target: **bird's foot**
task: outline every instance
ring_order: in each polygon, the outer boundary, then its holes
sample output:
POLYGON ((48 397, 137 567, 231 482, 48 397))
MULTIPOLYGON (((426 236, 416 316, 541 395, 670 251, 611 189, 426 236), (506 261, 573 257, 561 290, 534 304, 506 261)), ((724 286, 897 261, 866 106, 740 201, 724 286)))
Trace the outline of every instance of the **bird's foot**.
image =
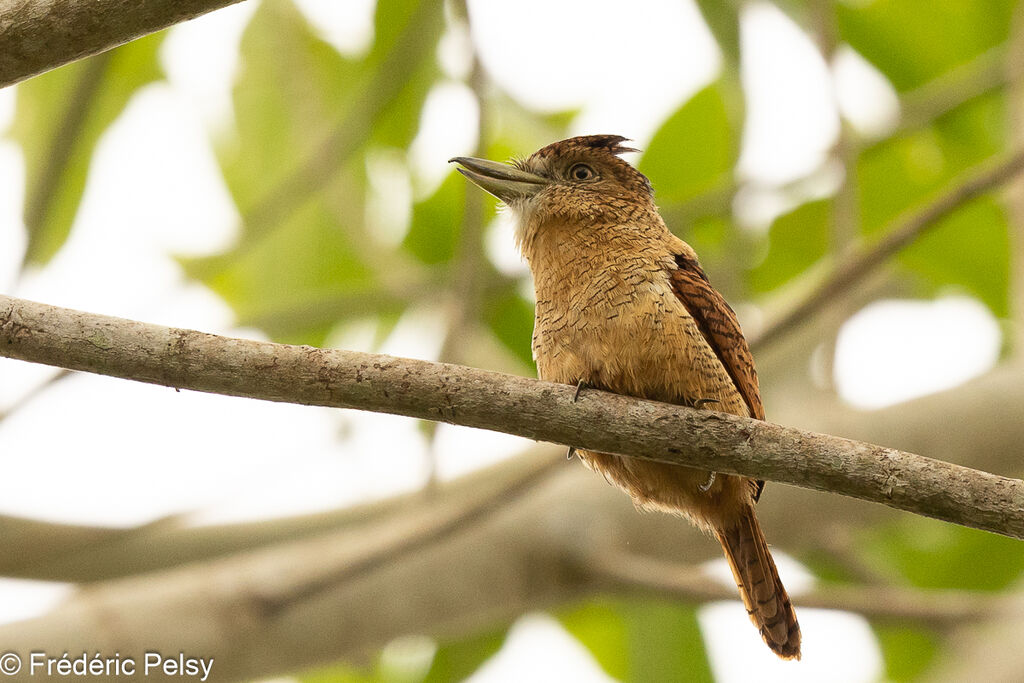
POLYGON ((698 486, 701 492, 708 492, 712 486, 715 481, 717 472, 712 471, 709 474, 708 480, 705 483, 698 486))
MULTIPOLYGON (((573 403, 577 402, 581 391, 588 386, 584 380, 579 380, 571 401, 573 403)), ((572 446, 569 446, 566 455, 566 459, 571 460, 577 453, 576 448, 572 446)))
POLYGON ((720 403, 719 399, 707 398, 698 398, 693 400, 693 407, 697 409, 701 409, 705 404, 716 403, 720 403))

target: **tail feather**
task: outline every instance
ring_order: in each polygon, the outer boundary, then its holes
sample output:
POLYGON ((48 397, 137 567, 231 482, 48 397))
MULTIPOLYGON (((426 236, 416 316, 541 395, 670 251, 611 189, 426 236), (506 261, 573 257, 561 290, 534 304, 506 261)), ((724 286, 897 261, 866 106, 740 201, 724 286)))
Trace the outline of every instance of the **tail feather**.
POLYGON ((800 629, 788 595, 779 578, 777 570, 752 507, 745 507, 742 514, 731 525, 714 530, 721 543, 749 616, 767 645, 778 655, 785 659, 799 659, 801 638, 800 629))

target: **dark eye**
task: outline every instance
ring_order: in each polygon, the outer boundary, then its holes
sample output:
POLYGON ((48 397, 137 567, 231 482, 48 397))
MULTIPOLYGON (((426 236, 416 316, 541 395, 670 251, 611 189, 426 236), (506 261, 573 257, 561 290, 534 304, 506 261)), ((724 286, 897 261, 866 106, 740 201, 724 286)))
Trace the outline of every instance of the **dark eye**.
POLYGON ((571 167, 568 176, 573 180, 580 181, 584 181, 592 179, 596 177, 595 171, 589 166, 582 163, 578 163, 571 167))

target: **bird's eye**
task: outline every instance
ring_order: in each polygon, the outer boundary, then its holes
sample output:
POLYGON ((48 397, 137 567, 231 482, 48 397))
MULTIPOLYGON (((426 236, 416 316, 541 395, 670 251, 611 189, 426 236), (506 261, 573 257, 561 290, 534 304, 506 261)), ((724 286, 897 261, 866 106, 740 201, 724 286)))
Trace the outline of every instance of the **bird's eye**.
POLYGON ((584 181, 592 179, 596 177, 595 171, 589 166, 582 163, 578 163, 571 167, 568 175, 573 180, 580 181, 584 181))

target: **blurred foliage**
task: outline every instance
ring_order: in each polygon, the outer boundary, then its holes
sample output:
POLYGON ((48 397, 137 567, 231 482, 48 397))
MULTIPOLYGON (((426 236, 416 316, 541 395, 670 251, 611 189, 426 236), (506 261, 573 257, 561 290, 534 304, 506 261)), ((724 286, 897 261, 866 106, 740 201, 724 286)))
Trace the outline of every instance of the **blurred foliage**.
POLYGON ((457 251, 461 226, 464 219, 463 207, 466 189, 466 183, 460 175, 450 174, 433 194, 426 199, 414 205, 411 224, 402 246, 415 258, 428 265, 448 263, 453 259, 457 251))
POLYGON ((740 3, 735 0, 695 0, 700 12, 723 54, 729 60, 731 68, 736 68, 740 62, 740 3))
MULTIPOLYGON (((185 261, 188 274, 206 283, 234 308, 241 324, 258 325, 279 340, 322 345, 335 324, 349 316, 393 313, 403 305, 393 297, 374 295, 383 289, 380 270, 396 265, 380 263, 366 221, 367 172, 365 154, 372 144, 406 148, 417 130, 422 102, 438 70, 429 62, 422 66, 416 59, 401 75, 392 106, 363 117, 360 107, 380 89, 377 77, 393 52, 402 53, 406 46, 397 39, 406 29, 432 45, 440 35, 439 7, 431 10, 409 0, 388 0, 378 3, 374 46, 363 59, 345 57, 321 40, 294 6, 286 0, 262 2, 241 39, 242 71, 234 92, 237 125, 235 137, 219 144, 218 151, 225 177, 243 216, 242 235, 232 250, 216 257, 185 261)), ((417 273, 413 268, 395 271, 406 277, 397 286, 412 288, 417 273)))
POLYGON ((460 681, 467 678, 500 649, 505 639, 504 631, 482 633, 459 641, 441 644, 436 651, 426 674, 422 679, 423 683, 444 683, 448 681, 460 681))
MULTIPOLYGON (((858 160, 856 171, 861 221, 865 234, 875 235, 903 212, 938 194, 966 170, 996 155, 1006 146, 1005 104, 1000 96, 992 95, 971 101, 922 130, 892 137, 865 150, 858 160)), ((1009 225, 1002 207, 992 199, 982 198, 965 206, 924 235, 897 257, 898 263, 915 275, 924 295, 931 295, 945 287, 955 286, 977 296, 999 316, 1007 315, 1009 279, 1009 225)))
POLYGON ((386 652, 379 657, 374 665, 365 669, 358 669, 344 664, 324 667, 303 674, 298 678, 303 683, 444 683, 466 679, 499 650, 505 639, 506 633, 503 629, 468 636, 458 641, 438 644, 430 656, 401 658, 389 657, 386 652))
POLYGON ((302 683, 385 683, 372 673, 365 673, 347 665, 333 665, 327 667, 323 667, 301 675, 297 679, 302 683))
MULTIPOLYGON (((453 289, 457 270, 472 258, 479 273, 479 306, 468 324, 491 339, 521 371, 531 372, 532 305, 524 279, 503 273, 465 236, 489 232, 495 201, 486 197, 486 219, 466 211, 467 184, 455 173, 422 192, 407 161, 428 92, 447 77, 436 60, 438 43, 452 19, 442 3, 378 0, 373 41, 364 55, 343 55, 322 39, 290 0, 262 0, 241 38, 241 67, 233 92, 234 130, 214 143, 223 176, 242 218, 237 241, 221 255, 180 261, 189 277, 207 285, 231 306, 240 325, 259 327, 275 340, 323 345, 339 326, 370 322, 380 343, 405 311, 466 295, 453 289), (417 191, 408 205, 408 224, 397 238, 382 238, 370 211, 378 159, 396 161, 417 191)), ((836 244, 837 212, 848 210, 860 244, 871 245, 908 212, 948 190, 966 171, 1004 154, 1010 140, 1005 86, 957 102, 958 92, 940 92, 946 78, 1006 48, 1014 3, 1009 0, 885 0, 828 3, 782 0, 777 4, 809 33, 819 30, 823 5, 839 41, 863 55, 905 99, 933 90, 945 96, 932 115, 901 123, 879 139, 861 139, 847 126, 852 156, 845 189, 816 194, 793 187, 771 188, 785 207, 764 230, 745 228, 733 213, 745 180, 734 173, 742 144, 744 104, 739 82, 741 2, 696 1, 724 56, 721 75, 686 99, 655 131, 638 165, 651 178, 668 225, 696 247, 712 280, 731 298, 745 296, 772 305, 806 286, 850 244, 836 244), (852 203, 836 201, 840 190, 852 193, 852 203)), ((23 148, 26 166, 27 263, 46 264, 70 234, 97 141, 141 87, 161 77, 157 56, 161 33, 19 84, 13 137, 23 148)), ((656 601, 600 599, 557 610, 557 617, 612 677, 624 681, 711 680, 711 676, 693 607, 656 601)), ((1024 573, 1024 551, 1017 541, 907 516, 899 524, 865 530, 858 543, 859 558, 897 585, 1005 591, 1024 573)), ((951 290, 972 294, 1002 318, 1010 311, 1009 219, 998 199, 988 195, 962 207, 894 258, 891 269, 904 290, 929 298, 951 290)), ((476 89, 482 119, 479 155, 501 160, 524 155, 567 134, 576 112, 534 113, 488 82, 476 89)), ((460 680, 470 675, 502 645, 505 628, 443 642, 421 668, 401 673, 381 664, 364 672, 342 664, 301 676, 303 683, 460 680)), ((940 635, 924 626, 875 625, 890 681, 919 679, 943 644, 940 635)), ((853 574, 825 552, 803 558, 822 581, 853 582, 853 574)))
POLYGON ((832 218, 832 200, 818 200, 808 202, 777 218, 771 226, 768 251, 763 261, 750 271, 749 275, 752 291, 764 293, 770 292, 786 284, 796 277, 806 272, 827 255, 830 238, 828 227, 832 218))
POLYGON ((933 662, 938 651, 939 637, 934 631, 908 625, 893 626, 886 624, 875 624, 874 628, 885 662, 885 680, 898 682, 918 680, 928 669, 933 662))
POLYGON ((561 612, 559 618, 564 627, 589 649, 606 673, 618 680, 628 683, 643 683, 651 681, 683 681, 694 682, 713 681, 696 618, 696 612, 691 606, 653 600, 623 600, 595 600, 561 612))
POLYGON ((121 113, 131 97, 141 86, 163 77, 157 62, 157 52, 165 33, 157 33, 129 43, 112 51, 64 66, 27 81, 18 87, 16 114, 10 135, 21 145, 26 164, 25 223, 28 241, 24 263, 44 264, 53 256, 68 237, 83 193, 93 152, 102 133, 121 113))
POLYGON ((696 93, 657 130, 638 168, 649 178, 656 189, 659 202, 671 204, 691 199, 723 185, 731 184, 731 172, 738 155, 739 127, 733 125, 720 84, 713 84, 696 93))
POLYGON ((872 2, 836 3, 835 8, 840 37, 866 58, 887 77, 897 91, 904 92, 920 86, 964 64, 987 50, 1005 42, 1008 37, 1015 0, 947 0, 939 4, 928 0, 876 0, 872 2))
POLYGON ((865 530, 861 544, 864 557, 882 572, 894 577, 898 583, 908 583, 917 587, 996 591, 1009 588, 1024 571, 1024 544, 1011 538, 947 524, 920 517, 904 517, 897 524, 865 530))

